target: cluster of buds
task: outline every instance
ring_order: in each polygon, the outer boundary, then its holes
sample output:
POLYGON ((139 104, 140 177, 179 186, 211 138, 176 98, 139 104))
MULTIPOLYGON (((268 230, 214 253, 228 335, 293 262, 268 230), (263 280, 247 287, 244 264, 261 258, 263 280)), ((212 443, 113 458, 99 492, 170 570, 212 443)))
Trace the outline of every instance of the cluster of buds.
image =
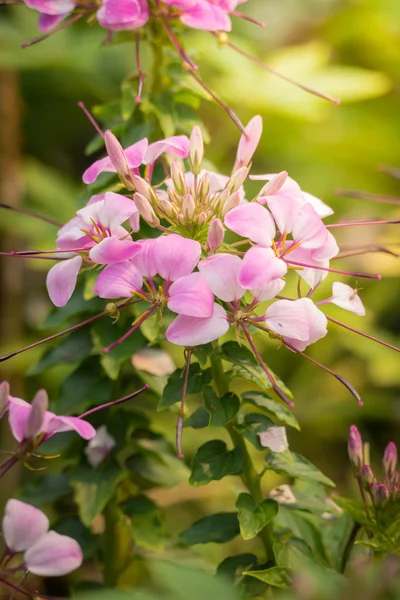
POLYGON ((363 500, 367 505, 371 505, 378 511, 389 504, 399 503, 400 499, 400 472, 396 470, 398 458, 397 446, 391 441, 385 449, 382 460, 383 466, 383 475, 381 481, 374 474, 369 463, 366 447, 363 443, 361 436, 356 426, 352 425, 350 429, 348 444, 348 451, 350 460, 354 474, 358 482, 363 500))

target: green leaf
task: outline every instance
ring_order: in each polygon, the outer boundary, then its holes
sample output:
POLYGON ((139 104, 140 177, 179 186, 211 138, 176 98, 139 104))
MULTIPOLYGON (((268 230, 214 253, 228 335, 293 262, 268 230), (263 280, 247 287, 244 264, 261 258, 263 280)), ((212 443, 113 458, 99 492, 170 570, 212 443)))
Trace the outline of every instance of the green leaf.
POLYGON ((126 472, 122 471, 118 465, 114 464, 109 464, 103 468, 92 469, 90 466, 80 466, 71 479, 71 483, 74 489, 74 498, 77 505, 80 518, 83 524, 89 527, 95 517, 103 511, 108 501, 112 498, 119 483, 127 476, 126 472))
POLYGON ((244 416, 244 418, 242 423, 235 424, 235 429, 259 450, 265 450, 261 444, 258 434, 275 425, 272 421, 263 415, 256 413, 252 413, 244 416))
POLYGON ((371 520, 367 516, 364 507, 358 502, 354 501, 350 499, 339 497, 335 497, 335 503, 341 508, 359 524, 364 526, 369 529, 371 529, 373 524, 371 520))
POLYGON ((292 462, 288 462, 283 459, 280 454, 276 454, 271 451, 266 457, 266 461, 269 468, 278 473, 287 475, 291 477, 320 483, 330 487, 335 487, 334 483, 305 458, 301 455, 293 452, 291 455, 293 459, 292 462))
POLYGON ((206 443, 199 448, 192 460, 191 466, 192 472, 189 481, 190 485, 197 486, 205 485, 214 480, 219 480, 228 475, 235 475, 241 472, 243 463, 243 454, 240 448, 235 448, 231 451, 228 451, 225 442, 218 440, 213 440, 206 443))
POLYGON ((236 504, 237 509, 238 507, 238 516, 241 534, 244 540, 248 540, 253 538, 277 515, 280 506, 274 500, 268 499, 263 500, 260 504, 256 505, 251 495, 246 493, 239 494, 236 504))
POLYGON ((245 600, 255 597, 262 596, 266 589, 266 585, 259 581, 251 577, 244 575, 244 571, 252 570, 257 568, 257 557, 253 554, 246 553, 228 557, 221 562, 217 568, 217 575, 224 578, 228 582, 237 589, 241 600, 245 600))
POLYGON ((241 394, 243 401, 258 407, 260 409, 268 416, 272 418, 275 418, 282 423, 295 428, 295 429, 300 430, 300 426, 295 416, 282 402, 273 400, 264 393, 256 391, 248 391, 241 394))
POLYGON ((110 400, 111 388, 111 381, 104 374, 99 364, 97 357, 89 357, 72 373, 63 381, 61 388, 60 395, 55 404, 55 411, 59 414, 69 415, 82 413, 90 406, 94 405, 98 406, 110 400))
POLYGON ((86 301, 83 296, 83 287, 79 286, 75 291, 71 298, 65 306, 60 308, 54 309, 44 321, 42 327, 43 329, 54 328, 64 324, 71 316, 79 315, 79 321, 85 320, 83 315, 101 313, 104 309, 104 301, 101 299, 96 297, 89 301, 86 301))
POLYGON ((234 393, 230 392, 226 394, 222 397, 218 397, 213 388, 206 386, 203 391, 203 395, 206 409, 207 409, 211 416, 210 421, 210 425, 216 427, 224 426, 236 416, 240 409, 240 400, 234 393))
POLYGON ((146 496, 142 495, 133 498, 129 500, 121 506, 123 513, 129 517, 131 530, 135 545, 151 550, 162 550, 165 539, 165 524, 163 516, 159 508, 146 496))
POLYGON ((186 419, 184 423, 184 427, 191 427, 195 429, 199 429, 204 428, 209 426, 210 419, 210 415, 208 411, 203 407, 199 407, 186 419))
POLYGON ((28 370, 28 375, 36 375, 55 365, 61 364, 79 363, 88 356, 91 351, 92 347, 89 329, 86 327, 75 331, 62 340, 56 347, 48 349, 36 364, 28 370))
POLYGON ((208 358, 211 354, 213 351, 213 347, 211 343, 207 343, 209 344, 199 345, 201 346, 196 346, 193 352, 193 353, 196 357, 198 359, 200 366, 204 367, 206 365, 208 358))
POLYGON ((243 574, 256 578, 273 587, 284 589, 290 588, 291 582, 291 571, 289 568, 276 566, 278 567, 272 567, 272 568, 263 570, 247 571, 243 574))
POLYGON ((57 500, 72 493, 72 489, 67 476, 62 474, 55 474, 51 475, 45 475, 39 478, 35 478, 35 480, 23 487, 22 491, 18 496, 19 499, 37 507, 42 507, 48 504, 51 504, 57 500))
POLYGON ((143 443, 143 447, 126 461, 126 466, 131 472, 131 478, 142 487, 146 486, 151 488, 155 485, 160 486, 171 487, 188 479, 188 469, 184 461, 178 458, 176 454, 176 450, 171 447, 162 436, 154 436, 154 439, 145 439, 143 443))
POLYGON ((281 527, 285 529, 289 529, 295 537, 304 540, 311 549, 318 561, 324 564, 328 564, 328 560, 322 538, 321 525, 321 518, 306 512, 290 509, 285 506, 281 506, 279 513, 275 522, 276 527, 281 527))
MULTIPOLYGON (((270 391, 272 387, 270 382, 264 371, 255 358, 249 349, 243 346, 239 346, 238 342, 229 341, 224 344, 220 350, 223 359, 227 360, 233 364, 233 376, 249 381, 266 391, 270 391)), ((279 386, 291 399, 293 397, 289 389, 274 375, 279 386)))
POLYGON ((240 533, 238 518, 236 513, 222 512, 213 515, 204 517, 197 521, 186 530, 180 534, 180 541, 187 545, 203 544, 212 542, 217 543, 224 543, 229 541, 235 537, 240 533))
MULTIPOLYGON (((182 397, 184 379, 182 369, 177 369, 169 378, 167 384, 164 389, 158 408, 159 411, 167 408, 180 401, 182 397)), ((190 367, 187 395, 200 393, 205 386, 211 381, 212 375, 211 369, 209 369, 202 371, 198 363, 194 363, 190 367)))

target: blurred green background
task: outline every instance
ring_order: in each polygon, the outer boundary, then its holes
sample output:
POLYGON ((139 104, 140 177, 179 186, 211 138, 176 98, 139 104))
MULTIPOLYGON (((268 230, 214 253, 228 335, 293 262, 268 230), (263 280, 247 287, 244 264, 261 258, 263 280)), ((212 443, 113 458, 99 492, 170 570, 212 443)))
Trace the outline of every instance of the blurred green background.
MULTIPOLYGON (((226 47, 220 47, 210 34, 185 31, 184 44, 198 63, 203 80, 231 105, 244 123, 259 112, 264 118, 264 134, 253 163, 254 174, 286 170, 303 188, 334 207, 337 219, 398 218, 399 206, 335 197, 335 188, 358 189, 400 196, 400 182, 377 171, 380 164, 400 165, 400 3, 396 0, 249 0, 241 9, 266 23, 265 30, 236 18, 230 40, 285 74, 342 100, 339 107, 310 95, 270 75, 226 47)), ((22 6, 0 8, 0 201, 32 209, 63 222, 81 205, 84 189, 80 176, 91 160, 83 151, 93 137, 93 129, 76 105, 82 99, 89 108, 118 98, 121 82, 128 72, 135 72, 133 44, 102 46, 105 31, 80 23, 24 51, 19 46, 36 35, 36 14, 22 6)), ((271 342, 260 342, 267 361, 295 394, 295 411, 303 431, 289 435, 291 448, 302 453, 336 482, 340 493, 354 489, 345 451, 348 428, 354 422, 369 441, 377 463, 388 440, 400 441, 400 355, 331 324, 328 337, 309 349, 309 354, 349 379, 360 392, 365 404, 362 409, 338 382, 297 356, 271 342)), ((45 333, 38 331, 51 307, 44 285, 48 262, 2 257, 0 302, 1 354, 36 340, 45 333)), ((381 273, 382 281, 358 281, 368 316, 358 318, 333 307, 326 308, 329 315, 400 346, 400 261, 386 254, 376 253, 335 262, 333 267, 381 273)), ((234 498, 229 479, 192 491, 186 483, 154 496, 169 509, 171 523, 178 521, 181 530, 197 516, 213 509, 225 509, 234 498)), ((40 385, 56 395, 61 381, 74 366, 55 367, 36 377, 28 373, 44 350, 37 348, 1 365, 0 377, 10 379, 14 394, 30 398, 40 385)), ((221 173, 230 173, 240 132, 218 106, 204 99, 200 112, 213 140, 207 148, 207 157, 221 173)), ((54 247, 55 227, 3 210, 0 214, 1 250, 54 247)), ((345 246, 383 244, 400 251, 398 231, 395 225, 337 230, 338 241, 345 246)), ((175 415, 154 414, 155 428, 164 431, 173 440, 175 415)), ((209 434, 196 432, 187 436, 188 456, 209 434)), ((321 287, 320 298, 328 297, 333 278, 321 287)), ((144 48, 144 69, 151 64, 144 48)), ((266 481, 266 491, 277 482, 266 481)))

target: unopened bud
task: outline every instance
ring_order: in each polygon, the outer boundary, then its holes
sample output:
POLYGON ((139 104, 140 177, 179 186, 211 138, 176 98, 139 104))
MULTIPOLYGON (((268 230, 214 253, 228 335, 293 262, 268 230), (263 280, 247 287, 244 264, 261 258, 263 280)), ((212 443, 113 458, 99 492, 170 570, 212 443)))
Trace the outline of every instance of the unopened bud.
POLYGON ((371 467, 368 465, 363 465, 361 471, 361 480, 364 488, 367 490, 369 489, 372 483, 374 483, 375 479, 371 467))
POLYGON ((177 220, 179 224, 183 225, 184 223, 184 215, 182 213, 178 213, 180 214, 177 214, 177 220))
POLYGON ((127 189, 132 190, 133 188, 132 177, 132 173, 129 165, 128 160, 122 147, 115 135, 110 130, 106 130, 104 138, 107 152, 121 180, 127 189))
POLYGON ((206 222, 207 216, 205 212, 201 212, 198 217, 197 219, 197 223, 200 225, 202 225, 206 222))
POLYGON ((360 472, 363 461, 363 450, 362 439, 360 434, 356 426, 352 425, 350 429, 348 441, 348 452, 350 460, 352 465, 356 471, 360 472))
POLYGON ((399 486, 400 482, 400 475, 399 471, 394 471, 394 472, 391 478, 391 481, 394 485, 399 486))
POLYGON ((160 224, 160 222, 148 200, 140 193, 136 192, 133 197, 136 206, 142 218, 152 227, 158 227, 160 224))
POLYGON ((180 205, 181 199, 175 190, 176 189, 168 188, 167 192, 170 202, 174 205, 180 205))
POLYGON ((47 393, 44 389, 40 389, 34 396, 25 426, 24 439, 29 440, 33 440, 42 432, 45 418, 45 414, 48 408, 48 397, 47 393))
POLYGON ((174 211, 174 207, 172 203, 168 200, 164 199, 161 199, 159 205, 159 211, 163 212, 166 216, 171 217, 175 215, 177 211, 174 211))
POLYGON ((8 381, 4 381, 0 383, 0 418, 2 418, 8 407, 8 398, 10 394, 10 387, 8 381))
POLYGON ((229 189, 231 194, 239 190, 239 189, 247 178, 249 170, 245 165, 237 170, 231 175, 230 179, 227 184, 227 189, 229 189))
POLYGON ((273 176, 268 182, 262 189, 258 195, 259 197, 264 196, 274 195, 281 189, 285 182, 288 176, 288 172, 284 171, 273 176))
POLYGON ((176 191, 181 195, 185 194, 187 192, 187 188, 183 169, 180 163, 174 161, 171 165, 171 177, 176 191))
POLYGON ((194 214, 196 207, 195 202, 192 195, 190 194, 185 194, 183 198, 182 207, 183 213, 186 220, 191 220, 194 214))
POLYGON ((215 218, 210 224, 208 231, 207 245, 207 249, 212 251, 216 251, 222 243, 224 239, 224 228, 222 223, 220 219, 215 218))
POLYGON ((207 172, 205 172, 202 177, 200 183, 199 183, 197 192, 200 199, 204 199, 208 194, 210 190, 210 178, 207 172))
POLYGON ((200 128, 197 126, 195 126, 192 131, 190 138, 190 150, 189 154, 191 169, 193 174, 198 175, 200 172, 204 154, 204 144, 202 134, 200 128))
POLYGON ((389 498, 389 491, 387 487, 383 484, 378 484, 374 492, 373 498, 374 504, 377 508, 383 508, 387 502, 389 498))
POLYGON ((391 441, 387 446, 384 452, 383 460, 383 464, 385 471, 386 475, 390 478, 394 472, 396 468, 397 462, 397 450, 396 445, 391 441))
POLYGON ((146 180, 141 177, 136 175, 132 175, 132 179, 137 192, 141 194, 152 206, 157 206, 159 202, 159 198, 157 197, 150 184, 146 180))
POLYGON ((239 205, 241 200, 240 195, 238 192, 236 192, 230 196, 225 202, 222 208, 222 215, 224 216, 231 210, 239 205))

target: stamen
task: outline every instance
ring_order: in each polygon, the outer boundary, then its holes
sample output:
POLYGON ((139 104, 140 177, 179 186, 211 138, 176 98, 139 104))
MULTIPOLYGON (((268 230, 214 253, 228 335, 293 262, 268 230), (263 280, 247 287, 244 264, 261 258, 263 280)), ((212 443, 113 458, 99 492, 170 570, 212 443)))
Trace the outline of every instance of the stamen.
POLYGON ((379 172, 384 173, 393 177, 397 179, 400 179, 400 168, 391 166, 384 165, 380 165, 382 166, 379 166, 379 172))
POLYGON ((183 459, 184 455, 182 451, 182 435, 184 419, 184 407, 188 384, 191 358, 192 350, 187 348, 186 357, 185 374, 181 401, 180 406, 180 410, 176 428, 176 447, 178 455, 178 458, 183 459))
POLYGON ((174 34, 167 20, 164 16, 163 20, 167 33, 172 43, 180 56, 184 62, 188 64, 194 71, 198 71, 198 66, 193 62, 183 48, 174 34))
POLYGON ((320 270, 340 274, 346 275, 363 278, 376 279, 380 280, 382 275, 378 274, 369 274, 352 272, 348 272, 319 266, 311 265, 304 263, 297 262, 284 259, 289 265, 294 265, 299 267, 320 270))
POLYGON ((367 247, 350 250, 341 252, 330 260, 336 260, 342 258, 366 254, 371 253, 383 253, 388 254, 396 258, 400 257, 400 254, 393 251, 383 246, 367 246, 367 247))
POLYGON ((353 226, 379 225, 390 224, 400 224, 400 219, 389 219, 387 220, 366 221, 352 222, 347 222, 331 224, 327 224, 325 228, 335 228, 353 226))
POLYGON ((103 348, 103 353, 107 354, 114 348, 124 342, 131 334, 135 332, 138 328, 154 311, 157 307, 157 305, 153 305, 149 310, 142 314, 139 318, 134 321, 133 327, 129 330, 118 340, 114 342, 107 347, 103 348))
POLYGON ((79 418, 83 419, 87 417, 92 414, 104 409, 124 403, 137 396, 146 390, 150 387, 147 383, 142 388, 124 397, 114 401, 109 402, 91 409, 79 415, 79 418))
POLYGON ((265 23, 250 16, 236 11, 230 11, 230 14, 236 17, 241 19, 252 23, 262 28, 265 28, 265 23))
POLYGON ((24 49, 46 39, 50 37, 54 34, 58 32, 85 16, 86 12, 84 12, 73 16, 70 20, 64 21, 59 25, 54 28, 50 31, 40 36, 35 38, 28 42, 20 45, 24 49))
POLYGON ((140 54, 140 34, 138 31, 136 34, 135 47, 135 51, 136 61, 138 72, 138 87, 137 96, 135 99, 136 104, 141 102, 141 97, 143 88, 144 80, 144 76, 141 65, 140 54))
POLYGON ((352 190, 343 190, 339 188, 334 191, 335 195, 341 197, 346 197, 367 200, 379 203, 386 203, 398 205, 400 204, 400 198, 395 196, 378 194, 371 193, 362 191, 352 190))
POLYGON ((342 327, 360 335, 377 343, 397 352, 400 352, 400 349, 395 346, 368 334, 354 328, 335 319, 331 317, 326 315, 327 319, 332 322, 342 327))
POLYGON ((80 101, 79 103, 78 101, 78 106, 84 113, 99 135, 104 139, 105 135, 101 129, 97 122, 89 111, 86 107, 82 101, 80 101))
POLYGON ((58 227, 62 227, 64 225, 52 219, 36 213, 27 209, 12 206, 3 202, 0 202, 0 207, 3 208, 7 209, 12 210, 19 213, 28 215, 40 220, 56 226, 58 227))

